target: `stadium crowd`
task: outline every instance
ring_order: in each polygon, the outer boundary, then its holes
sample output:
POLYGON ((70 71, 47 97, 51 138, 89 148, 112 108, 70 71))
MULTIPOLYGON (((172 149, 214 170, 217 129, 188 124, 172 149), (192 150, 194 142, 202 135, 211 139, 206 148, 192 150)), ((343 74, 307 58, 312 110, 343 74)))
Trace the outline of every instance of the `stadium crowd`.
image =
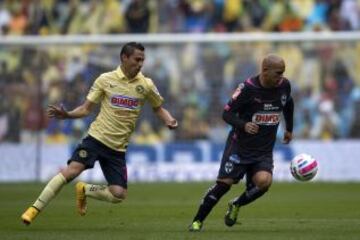
POLYGON ((170 32, 228 32, 251 31, 286 31, 325 30, 339 31, 346 30, 360 30, 360 0, 354 0, 211 0, 68 0, 24 0, 20 1, 4 0, 0 4, 0 34, 22 35, 83 34, 145 33, 151 32, 155 33, 170 32))
MULTIPOLYGON (((166 106, 174 112, 181 126, 173 135, 159 127, 149 108, 145 109, 133 138, 135 143, 146 144, 174 140, 208 139, 222 142, 230 129, 221 119, 222 108, 239 82, 258 72, 259 61, 266 53, 273 52, 283 56, 288 65, 285 74, 292 82, 295 110, 294 134, 296 138, 315 139, 360 138, 360 42, 350 42, 260 43, 191 43, 170 45, 166 44, 146 44, 147 59, 143 71, 153 79, 166 100, 166 106)), ((276 1, 264 0, 192 1, 178 0, 142 1, 138 0, 72 1, 40 0, 8 1, 0 2, 0 19, 1 35, 95 34, 183 32, 238 32, 261 31, 343 31, 360 30, 360 1, 352 0, 308 0, 276 1)), ((62 102, 68 110, 79 105, 84 98, 90 85, 100 73, 114 69, 118 63, 120 46, 90 45, 53 46, 37 47, 0 46, 0 142, 32 142, 42 133, 46 142, 57 143, 77 141, 85 132, 92 116, 84 120, 58 121, 46 119, 44 110, 47 105, 62 102)))

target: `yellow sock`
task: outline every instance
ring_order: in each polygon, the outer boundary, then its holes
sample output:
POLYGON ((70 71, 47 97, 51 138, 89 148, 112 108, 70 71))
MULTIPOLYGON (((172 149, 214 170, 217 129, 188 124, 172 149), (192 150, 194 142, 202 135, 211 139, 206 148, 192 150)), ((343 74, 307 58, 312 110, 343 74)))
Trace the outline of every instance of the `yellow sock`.
POLYGON ((107 186, 106 185, 102 185, 86 184, 85 187, 85 195, 90 197, 96 199, 100 200, 114 203, 118 203, 122 201, 122 199, 114 197, 107 186))
POLYGON ((60 173, 59 173, 50 180, 41 193, 38 198, 33 205, 36 208, 41 211, 41 210, 45 208, 50 201, 57 195, 63 186, 67 183, 65 177, 60 173))

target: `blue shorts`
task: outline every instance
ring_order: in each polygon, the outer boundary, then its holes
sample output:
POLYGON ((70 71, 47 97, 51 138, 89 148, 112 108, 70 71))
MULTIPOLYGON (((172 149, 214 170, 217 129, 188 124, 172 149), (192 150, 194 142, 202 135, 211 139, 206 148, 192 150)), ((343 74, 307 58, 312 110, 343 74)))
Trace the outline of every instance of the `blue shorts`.
POLYGON ((68 164, 72 161, 80 162, 80 163, 84 164, 86 169, 93 168, 96 161, 98 160, 104 176, 107 181, 109 185, 119 185, 126 189, 127 187, 127 170, 125 156, 125 152, 116 151, 108 147, 96 139, 89 135, 82 140, 82 141, 76 148, 73 153, 72 156, 68 162, 68 164))
POLYGON ((273 163, 272 154, 263 154, 260 159, 258 156, 256 159, 249 158, 243 161, 239 155, 240 150, 237 145, 232 143, 230 137, 226 144, 224 152, 222 158, 220 168, 218 174, 218 178, 229 178, 234 180, 234 183, 237 183, 244 177, 245 173, 249 180, 256 172, 261 171, 266 171, 272 174, 273 170, 273 163))
POLYGON ((221 162, 221 165, 218 174, 218 178, 222 179, 225 178, 229 178, 234 180, 234 183, 237 183, 244 177, 245 173, 247 177, 247 181, 249 181, 256 172, 261 171, 266 171, 272 174, 273 169, 273 165, 271 162, 263 161, 251 163, 238 164, 231 161, 226 161, 226 160, 221 162))

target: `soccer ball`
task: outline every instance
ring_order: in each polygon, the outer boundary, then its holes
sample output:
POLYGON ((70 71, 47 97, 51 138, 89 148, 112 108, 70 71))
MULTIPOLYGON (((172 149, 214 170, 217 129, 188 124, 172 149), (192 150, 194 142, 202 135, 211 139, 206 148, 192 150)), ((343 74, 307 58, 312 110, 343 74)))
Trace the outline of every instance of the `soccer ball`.
POLYGON ((308 154, 303 153, 294 157, 291 162, 290 166, 290 170, 292 175, 296 180, 303 181, 308 181, 315 177, 316 174, 318 170, 318 164, 315 158, 308 154))

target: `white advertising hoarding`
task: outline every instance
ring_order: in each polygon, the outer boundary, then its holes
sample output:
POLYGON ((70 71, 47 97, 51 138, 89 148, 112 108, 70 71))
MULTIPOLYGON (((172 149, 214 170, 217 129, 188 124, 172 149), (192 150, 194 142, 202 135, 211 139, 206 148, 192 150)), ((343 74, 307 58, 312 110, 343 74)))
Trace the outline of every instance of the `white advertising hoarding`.
MULTIPOLYGON (((130 182, 139 181, 211 181, 216 178, 224 145, 203 141, 188 143, 178 143, 143 146, 132 146, 127 153, 127 159, 128 177, 130 182)), ((360 159, 360 141, 347 140, 326 142, 318 141, 294 141, 290 146, 276 145, 274 152, 274 181, 293 181, 289 169, 289 163, 292 157, 300 153, 307 153, 313 155, 319 162, 319 172, 313 181, 360 181, 360 159)), ((32 181, 37 180, 36 171, 40 173, 40 180, 45 181, 65 167, 71 153, 67 145, 43 145, 37 155, 35 145, 21 145, 1 144, 0 149, 1 162, 0 167, 0 181, 4 182, 15 181, 32 181), (36 155, 40 156, 40 160, 36 161, 36 155)), ((94 168, 83 173, 79 178, 89 181, 105 181, 98 163, 94 168)))

